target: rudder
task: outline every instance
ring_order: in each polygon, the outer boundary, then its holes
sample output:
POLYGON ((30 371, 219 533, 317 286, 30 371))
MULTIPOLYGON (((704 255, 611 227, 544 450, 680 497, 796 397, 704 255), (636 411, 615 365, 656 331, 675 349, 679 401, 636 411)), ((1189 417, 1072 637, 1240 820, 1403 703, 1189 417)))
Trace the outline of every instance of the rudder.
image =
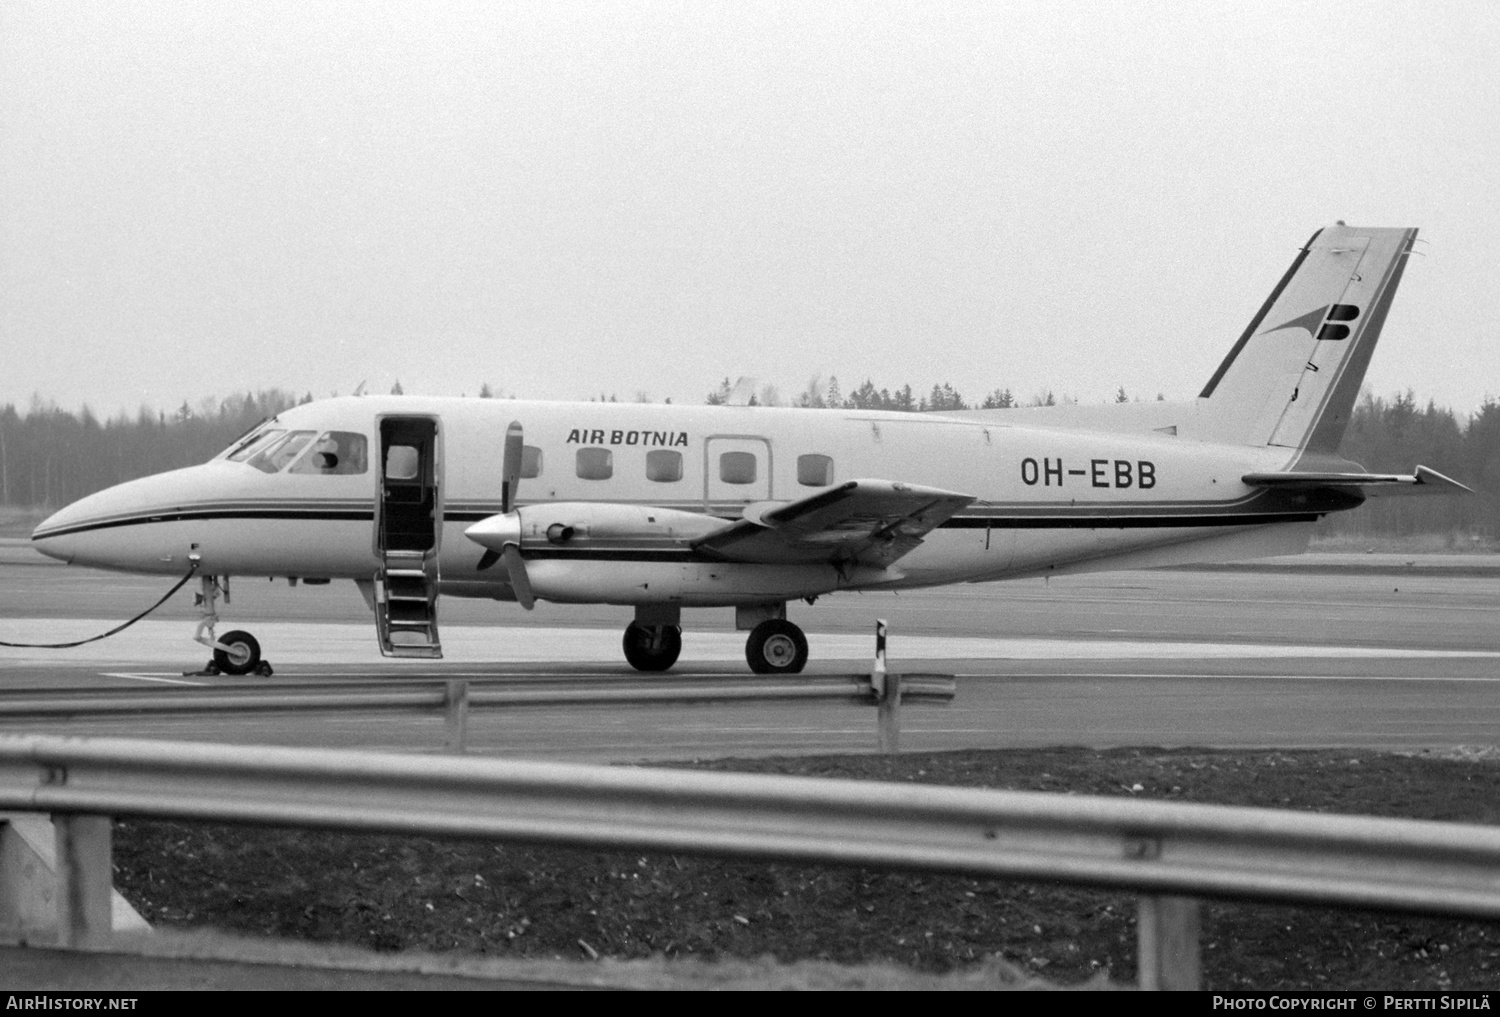
POLYGON ((1338 224, 1314 234, 1200 395, 1198 438, 1249 445, 1271 445, 1328 454, 1336 453, 1417 231, 1410 228, 1358 229, 1338 224))

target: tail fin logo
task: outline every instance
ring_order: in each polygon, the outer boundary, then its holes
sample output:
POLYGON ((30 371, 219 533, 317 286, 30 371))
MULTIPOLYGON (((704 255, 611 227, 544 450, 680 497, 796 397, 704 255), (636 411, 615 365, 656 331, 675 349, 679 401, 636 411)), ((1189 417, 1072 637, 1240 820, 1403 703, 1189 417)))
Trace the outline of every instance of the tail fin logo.
POLYGON ((1357 306, 1348 304, 1332 304, 1300 316, 1280 325, 1264 331, 1261 335, 1290 328, 1301 328, 1306 330, 1319 341, 1342 341, 1350 336, 1350 327, 1340 323, 1352 321, 1359 316, 1360 310, 1357 306))

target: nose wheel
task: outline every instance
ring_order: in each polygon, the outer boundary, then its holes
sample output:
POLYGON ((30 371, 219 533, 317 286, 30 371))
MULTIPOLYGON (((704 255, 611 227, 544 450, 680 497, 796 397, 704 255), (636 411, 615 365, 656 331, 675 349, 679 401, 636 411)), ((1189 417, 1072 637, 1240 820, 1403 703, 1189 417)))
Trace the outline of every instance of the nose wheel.
POLYGON ((798 626, 783 619, 769 619, 758 624, 751 631, 746 643, 746 659, 752 671, 761 674, 793 674, 802 672, 808 657, 808 645, 805 635, 798 626))
POLYGON ((226 634, 216 642, 212 657, 212 661, 222 673, 232 675, 243 675, 253 673, 260 673, 259 669, 264 666, 266 675, 270 673, 269 665, 262 660, 260 646, 257 640, 248 632, 237 630, 226 634))
POLYGON ((193 639, 212 649, 212 656, 202 670, 194 672, 184 672, 184 676, 249 675, 268 677, 274 673, 269 663, 263 659, 258 641, 248 631, 234 630, 217 639, 214 631, 218 620, 216 604, 220 594, 228 604, 230 599, 229 577, 200 576, 201 588, 195 599, 195 605, 199 608, 200 619, 193 639))

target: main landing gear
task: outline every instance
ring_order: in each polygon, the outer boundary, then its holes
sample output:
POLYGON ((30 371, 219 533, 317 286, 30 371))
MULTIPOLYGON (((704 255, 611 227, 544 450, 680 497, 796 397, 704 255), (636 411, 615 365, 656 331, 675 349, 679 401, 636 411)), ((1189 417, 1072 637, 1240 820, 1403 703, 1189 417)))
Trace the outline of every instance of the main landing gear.
POLYGON ((763 620, 751 630, 746 646, 746 658, 752 670, 759 674, 794 674, 802 671, 808 658, 808 645, 805 635, 799 627, 783 618, 763 620))
POLYGON ((637 670, 645 672, 660 672, 668 669, 679 659, 682 643, 682 631, 680 625, 642 625, 633 621, 625 630, 623 641, 624 654, 628 662, 637 670))
POLYGON ((682 645, 680 617, 680 606, 669 604, 636 605, 634 621, 624 630, 623 647, 625 658, 636 670, 646 672, 661 672, 670 668, 678 659, 682 645))
POLYGON ((248 632, 237 630, 227 633, 221 638, 216 638, 214 632, 218 619, 215 606, 221 593, 227 605, 230 601, 229 577, 200 576, 200 591, 195 597, 195 604, 200 610, 200 619, 194 636, 194 640, 214 650, 211 658, 201 671, 185 672, 185 676, 243 675, 250 674, 267 677, 274 673, 269 663, 263 659, 258 641, 248 632))
MULTIPOLYGON (((758 674, 794 674, 802 671, 808 659, 808 644, 803 630, 785 619, 785 604, 771 603, 736 607, 736 627, 742 631, 749 630, 746 646, 746 659, 752 671, 758 674)), ((627 661, 639 672, 660 672, 669 669, 678 660, 683 642, 679 608, 674 605, 638 605, 635 619, 624 631, 623 650, 627 661)))
POLYGON ((749 631, 746 646, 746 659, 752 671, 758 674, 793 674, 802 672, 808 658, 808 644, 802 629, 786 620, 785 602, 762 603, 736 606, 736 628, 742 631, 749 631))

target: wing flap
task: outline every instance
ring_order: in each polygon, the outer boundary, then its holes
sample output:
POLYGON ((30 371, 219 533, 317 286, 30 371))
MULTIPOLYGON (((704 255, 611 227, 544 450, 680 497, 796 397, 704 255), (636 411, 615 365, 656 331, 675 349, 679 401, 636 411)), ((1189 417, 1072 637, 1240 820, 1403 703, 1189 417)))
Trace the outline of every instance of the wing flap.
POLYGON ((1300 472, 1292 471, 1245 474, 1241 479, 1246 485, 1286 490, 1325 488, 1354 489, 1363 497, 1384 497, 1402 495, 1420 495, 1473 493, 1469 487, 1419 464, 1412 475, 1341 472, 1300 472))
POLYGON ((851 564, 885 568, 920 544, 925 535, 975 499, 972 495, 884 480, 852 480, 820 493, 788 503, 762 503, 748 507, 742 520, 693 544, 695 549, 727 560, 772 564, 826 562, 838 565, 851 564))

